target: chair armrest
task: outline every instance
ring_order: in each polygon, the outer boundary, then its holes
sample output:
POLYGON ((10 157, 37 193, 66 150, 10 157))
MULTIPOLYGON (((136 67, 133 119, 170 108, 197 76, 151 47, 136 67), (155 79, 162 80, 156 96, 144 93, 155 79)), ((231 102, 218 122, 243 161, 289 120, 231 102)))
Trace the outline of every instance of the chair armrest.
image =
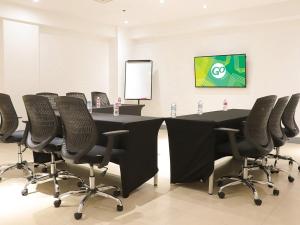
POLYGON ((221 128, 215 128, 216 132, 217 131, 232 132, 237 133, 241 131, 239 129, 235 129, 231 128, 219 127, 221 128))
POLYGON ((216 131, 220 131, 227 132, 228 137, 229 139, 232 152, 233 155, 235 159, 240 160, 242 160, 242 158, 239 152, 238 145, 237 147, 236 133, 237 133, 241 130, 237 129, 230 128, 226 128, 222 127, 224 128, 215 128, 216 131))
POLYGON ((103 135, 107 136, 108 137, 114 136, 112 137, 124 134, 129 133, 129 130, 117 130, 115 131, 111 131, 103 133, 103 135))
POLYGON ((129 130, 115 130, 117 131, 113 131, 102 133, 102 134, 108 137, 108 143, 107 141, 106 151, 101 162, 98 167, 101 168, 107 165, 110 161, 111 156, 113 147, 114 145, 114 139, 116 136, 129 133, 129 130))

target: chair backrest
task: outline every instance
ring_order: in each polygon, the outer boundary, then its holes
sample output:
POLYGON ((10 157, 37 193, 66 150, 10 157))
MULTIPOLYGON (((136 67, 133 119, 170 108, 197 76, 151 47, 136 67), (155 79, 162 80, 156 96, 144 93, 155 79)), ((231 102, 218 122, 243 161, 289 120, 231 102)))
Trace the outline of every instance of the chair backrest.
POLYGON ((86 97, 84 93, 76 92, 70 92, 65 94, 67 95, 65 96, 72 97, 73 97, 81 99, 84 101, 85 105, 87 105, 87 101, 86 97))
POLYGON ((248 117, 247 118, 246 123, 244 128, 244 132, 246 140, 256 147, 256 149, 263 151, 270 151, 274 148, 273 143, 270 133, 268 131, 268 122, 269 118, 277 97, 273 95, 268 96, 257 99, 248 117))
POLYGON ((300 97, 300 93, 299 93, 292 95, 285 109, 283 114, 282 121, 285 127, 285 131, 287 136, 290 137, 294 137, 299 134, 299 129, 295 120, 295 114, 297 106, 299 102, 300 97))
POLYGON ((109 106, 110 104, 109 100, 106 93, 100 92, 93 92, 91 93, 92 101, 92 105, 94 108, 97 104, 97 99, 99 96, 100 100, 100 105, 101 107, 105 106, 109 106))
POLYGON ((28 118, 29 126, 29 130, 28 134, 27 143, 29 147, 34 149, 36 145, 38 150, 42 150, 44 148, 38 148, 38 144, 45 146, 51 142, 57 135, 58 127, 58 121, 54 111, 51 106, 50 103, 46 97, 35 95, 27 95, 22 97, 25 105, 28 118))
POLYGON ((0 130, 0 137, 1 141, 5 141, 11 134, 15 132, 18 127, 18 118, 14 107, 10 97, 9 95, 0 93, 0 115, 1 119, 0 130))
POLYGON ((43 92, 39 92, 41 93, 37 93, 36 95, 46 97, 49 101, 51 105, 51 107, 55 110, 57 110, 56 101, 55 101, 58 96, 58 94, 57 93, 43 92))
POLYGON ((284 144, 286 140, 286 136, 284 130, 282 126, 282 116, 285 109, 289 100, 289 98, 290 97, 286 96, 278 99, 270 115, 268 126, 269 131, 273 139, 274 145, 275 147, 279 147, 283 145, 284 144))
POLYGON ((65 146, 67 152, 76 153, 89 150, 93 148, 96 144, 98 136, 97 133, 97 129, 94 121, 86 106, 83 101, 77 98, 70 97, 66 97, 62 96, 57 98, 57 102, 58 110, 60 114, 61 120, 63 124, 65 144, 62 151, 63 156, 64 158, 64 148, 65 146))

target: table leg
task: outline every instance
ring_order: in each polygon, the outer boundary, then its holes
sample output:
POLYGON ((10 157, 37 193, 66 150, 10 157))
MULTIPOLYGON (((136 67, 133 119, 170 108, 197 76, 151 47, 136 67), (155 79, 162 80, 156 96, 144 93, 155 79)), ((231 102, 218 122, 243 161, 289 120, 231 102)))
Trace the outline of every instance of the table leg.
POLYGON ((213 171, 209 178, 209 181, 208 194, 211 195, 213 194, 214 182, 214 171, 213 171))
POLYGON ((158 172, 154 177, 154 186, 158 186, 158 172))

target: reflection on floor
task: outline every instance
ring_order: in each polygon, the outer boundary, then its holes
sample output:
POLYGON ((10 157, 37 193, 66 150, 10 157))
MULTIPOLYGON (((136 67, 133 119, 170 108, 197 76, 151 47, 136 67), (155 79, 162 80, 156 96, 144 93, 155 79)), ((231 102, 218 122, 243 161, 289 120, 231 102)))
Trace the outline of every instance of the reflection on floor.
MULTIPOLYGON (((106 225, 111 224, 145 225, 149 224, 174 225, 178 224, 185 225, 201 224, 206 225, 248 225, 280 225, 284 224, 295 225, 300 225, 299 211, 300 203, 300 174, 295 167, 293 171, 294 183, 288 183, 286 174, 275 174, 273 179, 280 190, 280 196, 274 197, 271 190, 266 187, 257 187, 264 204, 259 207, 254 205, 250 191, 242 186, 226 189, 226 199, 221 200, 215 195, 211 196, 207 194, 207 184, 197 183, 182 185, 170 185, 169 178, 169 155, 167 133, 163 129, 159 135, 159 187, 153 187, 153 180, 150 180, 133 193, 126 199, 121 198, 124 204, 124 212, 115 212, 115 203, 110 200, 99 198, 93 198, 86 207, 82 221, 75 221, 73 215, 78 205, 80 197, 71 197, 64 200, 60 208, 54 208, 52 195, 53 183, 48 183, 38 186, 36 191, 33 187, 28 191, 33 193, 25 197, 21 196, 21 191, 26 181, 22 176, 22 171, 12 171, 6 174, 0 185, 0 197, 1 201, 0 218, 0 224, 7 225, 16 224, 40 224, 44 225, 51 224, 102 224, 106 225)), ((16 146, 12 144, 0 144, 0 154, 1 164, 16 161, 16 146)), ((119 167, 112 164, 109 168, 109 172, 104 178, 97 172, 97 181, 109 184, 119 184, 119 167)), ((216 177, 234 171, 238 168, 235 162, 228 158, 217 163, 216 177)), ((300 160, 300 146, 296 144, 287 144, 281 151, 300 160)), ((61 192, 71 189, 76 189, 76 181, 60 181, 61 192)), ((88 174, 87 167, 67 166, 70 170, 87 178, 88 174)), ((27 151, 25 157, 28 161, 32 160, 31 152, 27 151)), ((280 161, 279 166, 288 169, 288 163, 280 161)), ((258 172, 258 176, 263 175, 258 172)))

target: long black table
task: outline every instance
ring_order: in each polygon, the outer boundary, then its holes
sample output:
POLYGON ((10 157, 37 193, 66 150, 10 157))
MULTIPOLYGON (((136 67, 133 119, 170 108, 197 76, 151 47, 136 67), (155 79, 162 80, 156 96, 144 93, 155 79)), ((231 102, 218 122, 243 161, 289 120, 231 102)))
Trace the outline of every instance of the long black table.
MULTIPOLYGON (((141 116, 141 113, 142 109, 145 105, 127 104, 122 104, 119 108, 119 114, 122 115, 134 115, 141 116)), ((99 108, 93 107, 92 112, 105 113, 113 114, 114 108, 113 104, 108 106, 103 106, 99 108)))
POLYGON ((170 156, 171 174, 171 183, 184 183, 202 180, 207 180, 212 174, 214 170, 214 161, 219 158, 220 158, 215 151, 215 146, 216 144, 227 140, 227 134, 214 131, 218 127, 242 128, 242 123, 247 117, 250 111, 241 109, 232 109, 227 111, 218 111, 208 112, 201 115, 196 114, 181 116, 174 118, 167 118, 166 123, 168 131, 170 156))
MULTIPOLYGON (((112 157, 111 161, 119 165, 121 174, 122 192, 123 197, 128 197, 131 192, 157 174, 158 170, 157 159, 157 139, 159 130, 164 119, 152 117, 145 117, 130 115, 113 116, 112 114, 96 113, 91 113, 99 133, 98 144, 101 145, 106 146, 107 140, 105 136, 100 133, 117 130, 129 130, 129 134, 123 135, 119 137, 115 138, 115 143, 114 148, 123 149, 125 150, 123 154, 116 157, 112 157)), ((49 161, 47 154, 36 154, 35 159, 36 163, 49 161)), ((56 112, 58 119, 60 115, 56 112)))

